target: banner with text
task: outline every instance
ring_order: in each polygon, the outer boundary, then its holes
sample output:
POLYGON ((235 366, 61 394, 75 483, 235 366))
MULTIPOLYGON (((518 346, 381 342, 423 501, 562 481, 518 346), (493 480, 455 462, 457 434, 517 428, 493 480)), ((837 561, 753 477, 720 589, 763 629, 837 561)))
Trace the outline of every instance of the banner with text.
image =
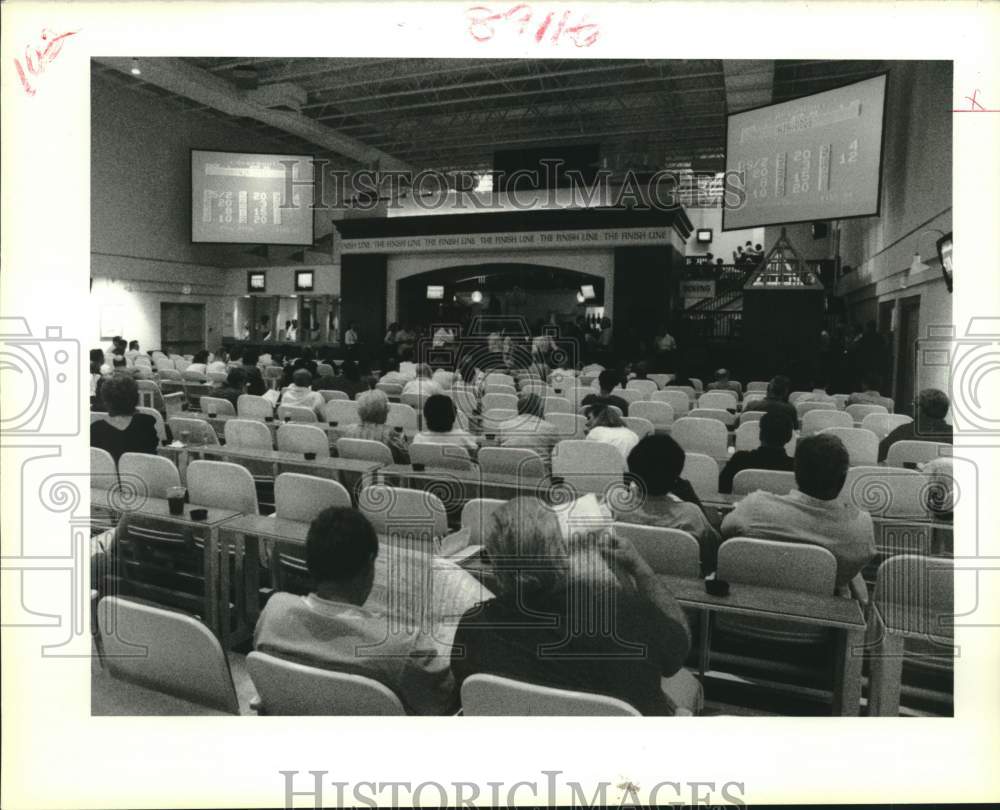
POLYGON ((710 299, 715 297, 715 280, 694 280, 690 279, 681 281, 681 296, 684 301, 684 306, 688 307, 701 300, 710 299))
POLYGON ((359 253, 383 253, 528 249, 551 249, 593 247, 607 247, 629 245, 670 244, 672 228, 643 228, 489 233, 432 235, 344 239, 339 242, 340 254, 359 253))

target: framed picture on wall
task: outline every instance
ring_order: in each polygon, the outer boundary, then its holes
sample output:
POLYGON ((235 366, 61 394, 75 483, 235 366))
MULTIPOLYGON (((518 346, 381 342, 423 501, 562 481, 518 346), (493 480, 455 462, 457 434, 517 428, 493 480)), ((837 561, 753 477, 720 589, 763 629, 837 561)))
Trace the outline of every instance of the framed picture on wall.
POLYGON ((294 288, 296 292, 310 292, 314 290, 314 271, 310 270, 297 270, 295 273, 295 279, 294 288))
POLYGON ((247 276, 247 289, 248 293, 261 292, 266 292, 266 271, 248 271, 247 276))

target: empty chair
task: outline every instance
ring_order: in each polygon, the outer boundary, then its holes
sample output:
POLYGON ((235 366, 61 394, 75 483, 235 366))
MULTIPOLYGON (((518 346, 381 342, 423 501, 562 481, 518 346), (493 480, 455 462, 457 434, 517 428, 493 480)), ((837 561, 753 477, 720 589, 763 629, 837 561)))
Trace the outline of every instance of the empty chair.
POLYGON ((201 412, 213 418, 217 416, 237 416, 236 410, 232 403, 228 400, 223 398, 202 396, 199 401, 199 407, 201 412))
POLYGON ((517 398, 515 394, 501 393, 487 393, 482 398, 482 408, 483 412, 494 409, 511 409, 516 411, 517 405, 517 398))
POLYGON ((704 386, 702 380, 694 377, 689 377, 692 386, 697 393, 700 393, 704 391, 704 386))
POLYGON ((161 381, 172 381, 181 382, 184 380, 181 372, 173 368, 168 367, 158 368, 157 370, 161 381))
POLYGON ((113 458, 109 452, 100 448, 90 447, 90 465, 91 485, 94 489, 111 490, 118 485, 118 472, 113 458))
POLYGON ((568 398, 560 397, 546 396, 543 401, 544 407, 544 413, 546 417, 553 413, 560 413, 569 414, 574 413, 573 405, 568 398))
POLYGON ((629 704, 617 698, 533 684, 489 674, 477 673, 466 678, 461 687, 462 710, 464 716, 621 716, 630 717, 641 716, 639 711, 629 704))
POLYGON ((639 401, 630 405, 629 411, 630 417, 639 417, 647 420, 653 425, 654 430, 669 428, 674 420, 674 412, 672 406, 665 402, 653 401, 639 401))
POLYGON ((535 479, 544 477, 546 471, 544 461, 535 451, 525 448, 485 447, 478 452, 478 462, 482 471, 486 473, 495 473, 509 475, 516 475, 524 478, 535 479))
POLYGON ((376 390, 382 390, 389 398, 398 397, 402 394, 403 386, 395 383, 386 383, 380 382, 375 385, 376 390))
POLYGON ((515 381, 512 375, 494 371, 489 371, 485 379, 485 385, 497 384, 506 385, 515 388, 515 381))
POLYGON ((395 535, 394 540, 411 534, 428 546, 447 533, 447 514, 444 504, 437 495, 428 491, 376 485, 363 488, 358 500, 358 508, 370 521, 379 535, 395 535))
POLYGON ((136 412, 148 414, 154 418, 155 422, 155 428, 158 439, 161 444, 167 442, 167 436, 166 427, 163 416, 160 411, 154 408, 149 408, 140 406, 136 408, 136 412))
POLYGON ((227 659, 216 637, 198 620, 178 612, 109 596, 98 604, 98 623, 103 652, 102 660, 112 676, 176 696, 222 712, 238 714, 239 706, 227 659))
POLYGON ((724 409, 707 408, 697 407, 688 412, 688 417, 702 419, 718 421, 728 429, 735 425, 737 418, 736 414, 724 409))
POLYGON ((855 423, 861 423, 866 416, 873 414, 889 414, 888 409, 881 405, 867 404, 846 405, 845 412, 850 415, 855 423))
POLYGON ((241 394, 237 401, 237 413, 241 418, 262 420, 273 417, 274 413, 274 409, 270 401, 260 396, 245 394, 241 394))
POLYGON ((422 416, 424 400, 428 397, 413 393, 400 394, 400 402, 414 409, 417 414, 422 416))
POLYGON ((660 401, 668 404, 673 408, 675 419, 684 416, 690 410, 691 404, 691 399, 684 390, 665 388, 664 390, 656 392, 650 396, 653 401, 660 401))
POLYGON ((206 374, 198 371, 185 370, 181 372, 182 380, 186 382, 203 383, 207 380, 206 374))
POLYGON ((689 533, 678 529, 620 522, 614 524, 614 536, 627 538, 632 544, 640 555, 656 573, 684 577, 698 577, 700 573, 700 549, 698 541, 689 533))
POLYGON ((672 427, 671 435, 686 452, 693 453, 702 453, 718 460, 724 460, 728 458, 728 432, 724 423, 715 419, 698 418, 685 416, 675 421, 672 427))
POLYGON ((658 390, 657 382, 649 379, 635 379, 627 381, 626 390, 634 390, 643 395, 642 398, 645 399, 658 390))
POLYGON ((582 415, 573 413, 569 414, 557 413, 546 414, 545 421, 551 424, 556 428, 558 435, 562 438, 577 438, 581 439, 585 436, 586 420, 582 415))
POLYGON ((422 443, 414 443, 409 448, 411 464, 423 464, 430 468, 443 468, 463 470, 470 470, 475 468, 468 450, 464 447, 452 444, 422 443))
POLYGON ((516 388, 512 385, 490 383, 486 385, 484 389, 484 394, 498 394, 512 396, 516 396, 516 388))
POLYGON ((175 356, 173 359, 174 364, 174 368, 179 372, 183 373, 187 368, 190 364, 191 360, 187 357, 179 357, 175 356))
POLYGON ((357 408, 357 403, 353 401, 332 400, 325 403, 323 407, 323 419, 330 424, 343 425, 360 423, 360 419, 357 408))
POLYGON ((836 404, 832 402, 818 402, 807 401, 795 403, 795 407, 800 421, 807 412, 815 410, 826 410, 833 411, 837 410, 836 404))
POLYGON ((660 389, 661 389, 668 385, 673 378, 673 374, 657 373, 651 373, 647 375, 647 379, 654 381, 660 389))
POLYGON ((309 423, 314 424, 318 422, 318 418, 315 411, 311 408, 302 406, 290 405, 278 405, 277 412, 278 419, 284 422, 288 422, 309 423))
POLYGON ((741 426, 746 423, 749 422, 759 421, 765 413, 764 411, 753 411, 743 410, 740 415, 739 422, 741 426))
POLYGON ((811 410, 803 415, 801 421, 801 436, 808 436, 830 427, 854 427, 854 421, 851 415, 845 411, 817 410, 811 410))
POLYGON ((274 440, 271 430, 263 423, 254 419, 227 419, 224 426, 224 436, 227 447, 243 450, 272 450, 274 440))
POLYGON ((517 413, 516 409, 499 408, 492 408, 483 412, 482 416, 483 430, 490 432, 494 432, 500 424, 506 421, 517 417, 517 413))
POLYGON ((398 427, 409 433, 415 432, 418 428, 418 415, 410 406, 400 403, 389 403, 389 410, 386 421, 386 424, 392 427, 398 427))
MULTIPOLYGON (((734 434, 734 450, 738 452, 754 450, 760 446, 760 420, 756 419, 740 424, 734 434)), ((785 446, 785 451, 788 456, 794 457, 797 441, 794 435, 785 446)))
POLYGON ((164 457, 141 453, 125 453, 120 457, 118 468, 123 485, 149 497, 166 499, 168 488, 180 486, 180 476, 177 467, 171 460, 164 457))
POLYGON ((495 510, 506 503, 503 499, 475 498, 469 500, 463 507, 461 515, 461 529, 446 538, 444 545, 452 554, 467 547, 482 545, 484 536, 490 517, 495 510))
POLYGON ((686 452, 684 466, 682 470, 681 477, 688 481, 695 491, 699 498, 707 499, 718 494, 719 465, 715 459, 702 453, 686 452))
POLYGON ((569 439, 560 441, 555 447, 552 454, 552 475, 563 479, 578 492, 605 493, 612 489, 624 486, 624 474, 626 467, 626 459, 618 448, 605 442, 569 439))
POLYGON ((390 465, 394 463, 392 453, 388 446, 379 441, 363 439, 347 438, 339 438, 336 443, 338 456, 342 458, 376 462, 385 465, 390 465))
POLYGON ((669 385, 664 388, 663 391, 677 391, 683 393, 688 398, 689 402, 694 402, 697 397, 697 393, 695 388, 691 386, 679 386, 669 385))
POLYGON ((870 430, 876 434, 880 441, 899 426, 913 421, 911 417, 903 414, 873 413, 864 417, 861 422, 861 427, 870 430))
POLYGON ((697 407, 700 409, 736 410, 738 405, 738 398, 735 392, 729 391, 713 390, 705 393, 700 396, 697 401, 697 407))
POLYGON ((917 519, 926 519, 928 512, 927 498, 930 490, 930 482, 927 476, 917 471, 899 468, 863 465, 850 467, 840 496, 859 509, 875 516, 917 519))
POLYGON ((949 443, 914 440, 901 440, 895 442, 889 447, 886 459, 886 465, 893 467, 903 467, 909 465, 921 465, 940 457, 950 457, 953 453, 953 447, 949 443))
POLYGON ((746 390, 745 388, 746 393, 755 392, 759 392, 766 393, 769 383, 766 381, 752 381, 747 383, 746 390))
POLYGON ((359 675, 312 667, 255 651, 248 654, 246 662, 251 679, 260 698, 260 711, 267 715, 290 716, 329 716, 374 715, 387 716, 406 715, 405 709, 398 696, 388 687, 376 680, 359 675))
POLYGON ((823 429, 820 433, 835 435, 843 442, 848 451, 850 465, 873 465, 877 463, 879 441, 876 435, 868 430, 850 427, 834 427, 823 429))
POLYGON ((759 490, 781 495, 785 495, 797 488, 797 484, 794 473, 790 471, 751 469, 745 469, 737 472, 733 480, 733 495, 746 495, 759 490))
POLYGON ((187 417, 172 417, 166 421, 173 438, 187 444, 219 444, 218 436, 212 425, 202 419, 187 417))
POLYGON ((351 497, 343 485, 330 479, 289 472, 278 475, 275 480, 275 513, 278 518, 306 522, 311 522, 323 510, 330 507, 351 507, 351 497))
POLYGON ((146 379, 141 379, 136 381, 137 387, 139 391, 139 405, 149 408, 154 408, 158 410, 163 410, 164 403, 162 393, 158 384, 154 381, 146 379))
POLYGON ((622 417, 623 423, 641 439, 648 435, 654 434, 655 430, 653 423, 648 419, 638 416, 631 415, 622 417))
POLYGON ((346 392, 338 390, 333 390, 326 389, 318 391, 323 396, 324 402, 328 402, 332 400, 349 400, 350 398, 346 392))
POLYGON ((617 388, 612 392, 613 396, 617 396, 624 400, 630 405, 635 402, 646 399, 650 396, 638 390, 632 389, 625 389, 617 388))
POLYGON ((220 372, 208 371, 205 376, 208 382, 212 383, 221 384, 225 383, 227 379, 227 374, 224 372, 220 372))
MULTIPOLYGON (((521 381, 521 393, 533 393, 544 398, 550 391, 554 393, 555 389, 550 389, 546 384, 539 380, 525 379, 521 381)), ((561 388, 558 390, 562 391, 566 389, 561 388)))
POLYGON ((245 467, 229 462, 202 460, 196 460, 189 463, 186 475, 190 501, 197 505, 237 511, 246 514, 258 514, 257 496, 253 477, 245 467))
POLYGON ((317 458, 329 458, 329 440, 325 431, 318 426, 305 424, 288 423, 279 427, 277 431, 277 450, 282 451, 300 453, 314 452, 317 458))

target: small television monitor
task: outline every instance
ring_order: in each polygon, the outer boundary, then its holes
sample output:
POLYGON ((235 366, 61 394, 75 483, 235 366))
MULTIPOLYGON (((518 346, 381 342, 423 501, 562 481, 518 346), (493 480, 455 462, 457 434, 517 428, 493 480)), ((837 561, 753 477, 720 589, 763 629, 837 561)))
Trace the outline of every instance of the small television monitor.
POLYGON ((266 272, 262 271, 252 271, 247 273, 247 291, 251 293, 256 292, 262 292, 266 291, 266 272))
POLYGON ((444 300, 444 285, 428 285, 426 289, 426 298, 429 300, 444 300))
POLYGON ((709 228, 699 228, 696 232, 696 239, 698 243, 711 243, 713 239, 713 229, 709 228))
POLYGON ((594 285, 589 284, 581 285, 580 290, 585 300, 593 300, 596 296, 594 285))
POLYGON ((311 270, 297 270, 295 273, 295 285, 294 287, 296 292, 310 292, 314 290, 314 272, 311 270))
POLYGON ((940 262, 948 291, 952 292, 953 288, 952 251, 953 244, 952 233, 948 233, 937 241, 937 249, 940 262))

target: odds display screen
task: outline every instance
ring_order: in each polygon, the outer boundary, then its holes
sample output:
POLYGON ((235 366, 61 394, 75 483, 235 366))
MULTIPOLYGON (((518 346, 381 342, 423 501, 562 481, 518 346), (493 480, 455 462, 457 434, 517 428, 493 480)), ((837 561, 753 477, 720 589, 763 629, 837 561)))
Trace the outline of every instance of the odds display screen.
POLYGON ((311 156, 221 152, 191 150, 192 196, 192 243, 230 243, 308 245, 313 244, 313 165, 311 156))
POLYGON ((874 215, 878 213, 886 83, 886 73, 860 82, 789 101, 730 115, 727 120, 727 144, 726 171, 743 175, 746 199, 741 207, 723 208, 723 231, 795 222, 874 215))

